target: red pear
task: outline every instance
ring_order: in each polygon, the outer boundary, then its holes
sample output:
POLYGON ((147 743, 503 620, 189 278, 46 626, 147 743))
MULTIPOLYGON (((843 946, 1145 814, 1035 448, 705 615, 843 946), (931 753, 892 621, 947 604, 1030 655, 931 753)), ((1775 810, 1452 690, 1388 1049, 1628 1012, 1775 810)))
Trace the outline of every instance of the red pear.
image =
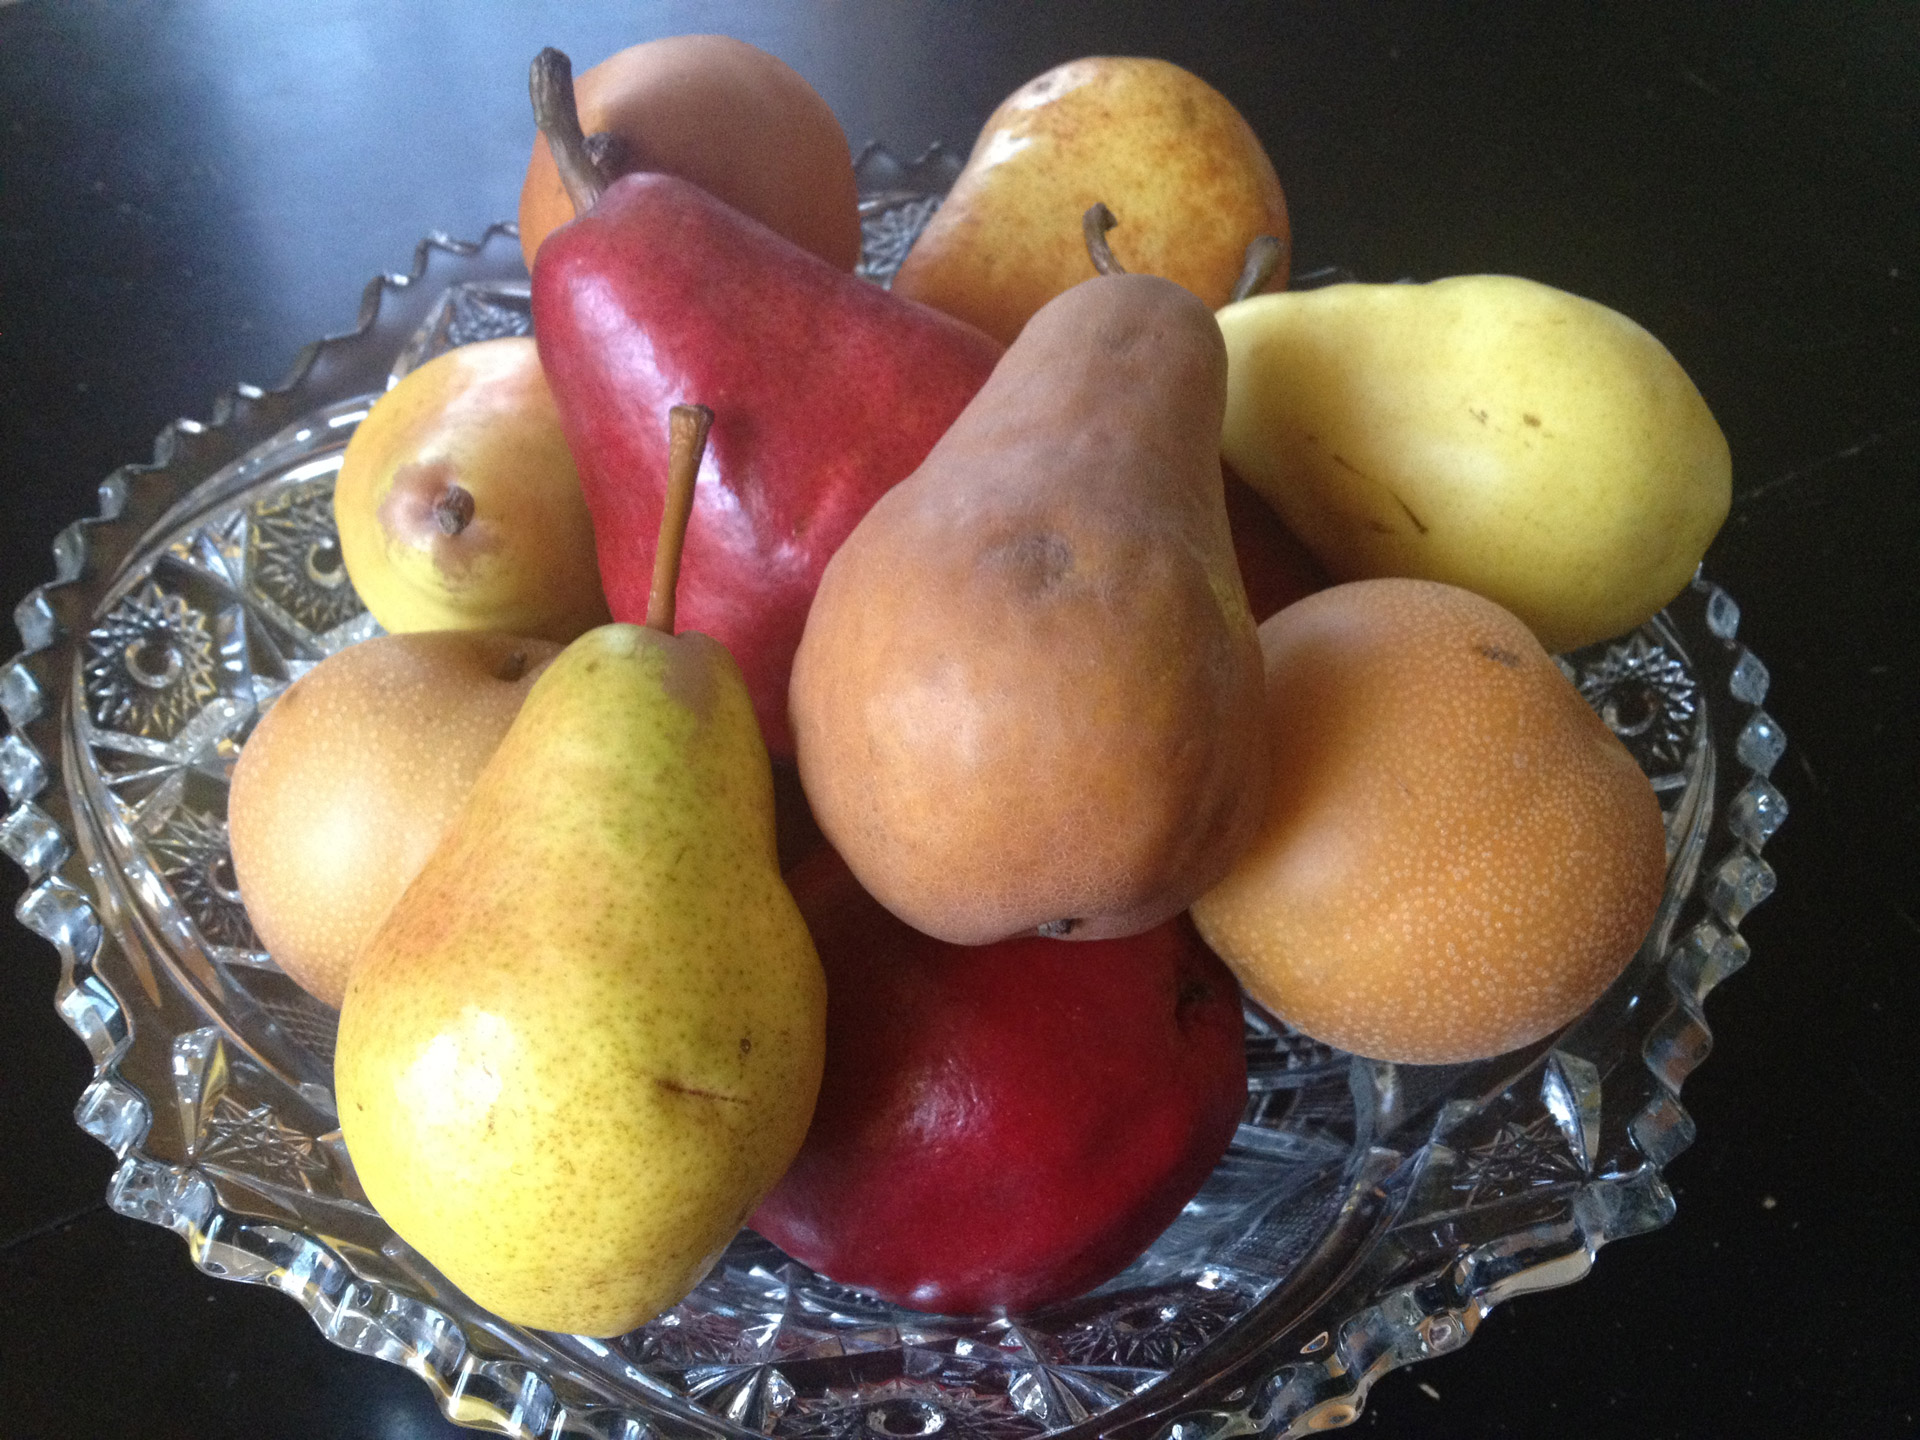
POLYGON ((838 269, 681 178, 636 172, 605 185, 579 218, 555 231, 541 247, 533 273, 532 304, 539 351, 592 517, 602 582, 615 620, 643 618, 667 467, 663 409, 696 395, 717 414, 696 491, 678 592, 681 623, 721 641, 741 666, 770 750, 781 757, 794 752, 786 716, 788 675, 815 589, 827 561, 878 497, 914 470, 991 373, 1002 347, 974 328, 838 269))
POLYGON ((1244 1107, 1246 1083, 1239 990, 1232 976, 1182 918, 1129 938, 1075 943, 1029 936, 980 947, 961 947, 914 932, 864 892, 837 854, 822 849, 788 876, 829 976, 827 1067, 812 1125, 798 1157, 752 1218, 754 1228, 821 1273, 915 1309, 954 1314, 1025 1311, 1083 1293, 1124 1269, 1178 1214, 1226 1151, 1244 1107))

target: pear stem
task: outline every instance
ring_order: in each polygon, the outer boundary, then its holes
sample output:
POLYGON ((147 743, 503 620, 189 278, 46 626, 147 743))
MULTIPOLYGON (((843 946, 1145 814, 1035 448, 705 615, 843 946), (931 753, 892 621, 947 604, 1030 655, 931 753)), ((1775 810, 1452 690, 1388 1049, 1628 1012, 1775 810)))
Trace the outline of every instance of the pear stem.
POLYGON ((668 483, 657 542, 645 625, 668 635, 674 634, 677 583, 699 466, 703 457, 713 417, 712 411, 703 405, 676 404, 669 411, 670 450, 668 483))
POLYGON ((1274 276, 1290 265, 1290 240, 1266 234, 1254 237, 1247 247, 1243 269, 1230 294, 1229 303, 1235 303, 1263 290, 1274 276))
POLYGON ((456 483, 450 483, 435 504, 433 513, 438 527, 442 533, 450 537, 458 536, 473 519, 476 507, 472 493, 456 483))
POLYGON ((1099 275, 1123 275, 1128 273, 1113 254, 1105 234, 1119 223, 1117 218, 1104 202, 1097 202, 1083 214, 1083 233, 1087 249, 1095 270, 1099 275))
POLYGON ((580 124, 569 56, 554 47, 544 48, 536 57, 530 70, 529 87, 536 126, 547 141, 564 187, 573 204, 576 216, 584 215, 593 207, 606 187, 606 177, 594 157, 580 124))

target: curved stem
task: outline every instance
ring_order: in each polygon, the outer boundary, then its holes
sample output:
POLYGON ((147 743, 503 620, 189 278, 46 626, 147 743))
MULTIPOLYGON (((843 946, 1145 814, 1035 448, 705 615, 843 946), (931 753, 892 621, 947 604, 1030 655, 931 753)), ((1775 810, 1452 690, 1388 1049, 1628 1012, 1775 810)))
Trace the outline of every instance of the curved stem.
POLYGON ((1128 273, 1113 254, 1105 234, 1119 223, 1111 210, 1102 202, 1097 202, 1083 214, 1083 232, 1087 248, 1095 270, 1101 275, 1123 275, 1128 273))
POLYGON ((583 215, 593 207, 606 185, 604 174, 595 162, 580 123, 573 86, 571 62, 566 54, 550 46, 538 53, 530 70, 529 87, 536 125, 547 140, 563 185, 574 205, 576 216, 583 215))
POLYGON ((713 418, 713 411, 702 405, 677 404, 669 412, 670 443, 668 480, 655 556, 645 625, 669 635, 674 633, 676 591, 682 553, 694 495, 695 483, 713 418))
POLYGON ((1229 303, 1235 303, 1263 290, 1277 272, 1283 274, 1290 263, 1290 240, 1262 233, 1247 246, 1243 269, 1230 294, 1229 303))

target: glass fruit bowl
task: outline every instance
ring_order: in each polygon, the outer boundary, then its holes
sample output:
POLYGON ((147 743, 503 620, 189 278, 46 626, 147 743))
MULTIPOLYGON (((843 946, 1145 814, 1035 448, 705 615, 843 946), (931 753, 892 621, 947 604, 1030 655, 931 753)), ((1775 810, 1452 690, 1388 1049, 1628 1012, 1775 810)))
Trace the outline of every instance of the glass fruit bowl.
MULTIPOLYGON (((1748 957, 1737 927, 1774 884, 1760 851, 1785 814, 1768 776, 1785 742, 1763 709, 1768 672, 1738 641, 1736 602, 1703 578, 1636 632, 1562 658, 1566 670, 1651 776, 1667 817, 1669 877, 1657 923, 1624 975, 1583 1018, 1528 1049, 1471 1066, 1404 1067, 1356 1059, 1309 1040, 1248 1007, 1249 1102, 1234 1144, 1198 1197, 1128 1271, 1084 1298, 1017 1318, 957 1319, 910 1313, 824 1279, 745 1231, 695 1293, 654 1323, 611 1342, 522 1330, 478 1309, 397 1238, 365 1201, 341 1141, 330 1087, 334 1015, 281 975, 254 935, 233 883, 224 822, 227 779, 255 721, 286 686, 324 657, 377 631, 347 581, 332 528, 330 490, 345 440, 391 378, 447 347, 528 328, 527 282, 512 228, 494 227, 477 244, 430 237, 407 274, 373 281, 354 332, 310 346, 280 390, 237 389, 206 424, 178 421, 159 437, 153 463, 122 468, 101 485, 99 516, 74 523, 55 542, 55 577, 15 609, 25 650, 0 670, 0 779, 7 797, 0 847, 30 878, 17 917, 62 954, 57 1010, 89 1046, 96 1066, 76 1118, 121 1159, 108 1194, 115 1211, 175 1230, 206 1273, 282 1289, 333 1343, 413 1369, 456 1421, 515 1434, 557 1437, 946 1436, 959 1440, 1305 1434, 1353 1420, 1372 1381, 1392 1367, 1459 1347, 1500 1300, 1581 1277, 1603 1243, 1663 1225, 1674 1208, 1661 1168, 1693 1138, 1677 1090, 1710 1045, 1701 1000, 1748 957)), ((861 157, 869 275, 884 281, 954 171, 939 151, 907 166, 876 149, 861 157)))

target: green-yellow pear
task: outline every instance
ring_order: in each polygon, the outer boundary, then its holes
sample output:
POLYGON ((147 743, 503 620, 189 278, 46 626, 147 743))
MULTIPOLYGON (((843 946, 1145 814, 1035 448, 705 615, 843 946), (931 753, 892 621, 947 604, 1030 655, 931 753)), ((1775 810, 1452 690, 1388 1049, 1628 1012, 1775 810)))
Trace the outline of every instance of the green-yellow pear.
POLYGON ((592 526, 574 464, 531 337, 504 337, 453 348, 411 371, 376 401, 346 446, 333 496, 343 562, 354 587, 377 620, 390 632, 444 629, 491 629, 565 642, 609 618, 598 571, 592 526))
MULTIPOLYGON (((1195 74, 1162 59, 1097 55, 1061 64, 1021 86, 990 115, 950 192, 910 250, 891 285, 895 293, 956 315, 1009 345, 1039 307, 1093 273, 1081 232, 1081 216, 1097 201, 1109 205, 1120 222, 1109 243, 1125 270, 1173 279, 1214 308, 1228 302, 1251 241, 1264 233, 1286 243, 1290 234, 1283 189, 1257 136, 1227 99, 1195 74)), ((1281 263, 1270 287, 1285 288, 1287 266, 1281 263)))
POLYGON ((286 690, 255 726, 233 771, 228 802, 229 839, 236 882, 253 927, 282 970, 316 998, 338 1008, 351 967, 381 921, 438 844, 541 670, 560 647, 552 642, 481 631, 425 631, 376 637, 329 656, 286 690))
POLYGON ((1698 390, 1672 355, 1641 326, 1602 305, 1527 279, 1479 274, 1420 284, 1343 284, 1241 300, 1218 313, 1229 354, 1229 392, 1222 444, 1227 463, 1270 501, 1336 580, 1397 576, 1439 580, 1476 591, 1519 615, 1551 652, 1618 635, 1649 618, 1686 585, 1729 510, 1731 479, 1728 444, 1698 390))
MULTIPOLYGON (((809 1122, 823 1066, 826 986, 810 936, 777 870, 771 769, 742 677, 722 646, 699 633, 671 634, 671 604, 650 612, 650 624, 601 626, 568 645, 535 686, 447 837, 381 927, 348 986, 334 1067, 343 1134, 365 1192, 391 1227, 472 1298, 514 1324, 602 1336, 625 1332, 674 1304, 696 1284, 797 1151, 809 1122)), ((682 528, 699 446, 679 464, 682 528)), ((662 545, 668 575, 677 563, 678 539, 662 545)))

